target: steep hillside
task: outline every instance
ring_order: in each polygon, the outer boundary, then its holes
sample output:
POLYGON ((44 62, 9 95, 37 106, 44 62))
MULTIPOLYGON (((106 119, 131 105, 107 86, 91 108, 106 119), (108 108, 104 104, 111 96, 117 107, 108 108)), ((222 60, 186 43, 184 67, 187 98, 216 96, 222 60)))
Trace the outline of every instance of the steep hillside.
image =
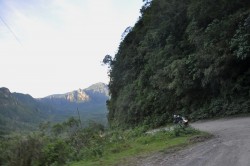
POLYGON ((111 68, 109 85, 111 98, 108 102, 108 107, 109 111, 108 118, 111 125, 116 126, 129 127, 144 124, 156 127, 171 121, 174 113, 182 114, 192 119, 196 119, 250 112, 250 15, 250 1, 246 0, 154 0, 150 1, 146 1, 141 10, 142 15, 134 27, 129 32, 120 44, 118 52, 112 60, 109 55, 104 58, 104 63, 108 63, 111 68))
POLYGON ((0 88, 0 131, 3 132, 16 131, 24 129, 32 129, 34 128, 47 117, 48 117, 48 113, 46 111, 39 109, 42 108, 40 104, 33 98, 29 95, 20 94, 16 93, 12 93, 6 88, 0 88))

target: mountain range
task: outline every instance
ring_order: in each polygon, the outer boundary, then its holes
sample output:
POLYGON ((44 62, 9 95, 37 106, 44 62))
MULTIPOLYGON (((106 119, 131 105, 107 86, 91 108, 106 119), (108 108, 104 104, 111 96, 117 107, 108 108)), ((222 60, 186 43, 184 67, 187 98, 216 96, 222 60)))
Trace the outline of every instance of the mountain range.
POLYGON ((46 121, 55 122, 59 122, 65 120, 71 116, 80 117, 83 123, 87 123, 87 121, 91 120, 96 121, 103 124, 107 123, 106 113, 107 115, 106 101, 109 97, 109 91, 107 85, 103 83, 96 83, 85 89, 80 89, 70 92, 63 94, 56 94, 41 98, 36 99, 31 96, 27 94, 17 93, 11 93, 8 88, 0 88, 0 131, 4 133, 10 131, 20 130, 27 129, 32 129, 36 128, 39 124, 46 121))

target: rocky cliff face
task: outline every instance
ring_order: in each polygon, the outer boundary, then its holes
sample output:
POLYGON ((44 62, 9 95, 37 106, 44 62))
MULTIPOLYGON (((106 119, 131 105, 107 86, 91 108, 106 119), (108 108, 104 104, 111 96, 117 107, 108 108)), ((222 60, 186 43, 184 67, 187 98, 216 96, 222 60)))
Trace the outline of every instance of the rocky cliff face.
POLYGON ((90 100, 90 98, 83 89, 78 89, 78 90, 66 93, 65 94, 53 95, 47 97, 45 98, 53 99, 57 99, 66 100, 70 102, 82 103, 86 102, 90 100))
POLYGON ((97 96, 105 98, 108 98, 108 88, 106 84, 102 83, 96 83, 85 89, 80 89, 70 92, 64 94, 60 94, 52 95, 46 97, 43 99, 60 100, 65 100, 72 103, 84 103, 89 102, 94 100, 97 96))
POLYGON ((66 100, 70 101, 71 102, 85 102, 89 101, 90 97, 86 94, 84 90, 80 89, 79 90, 68 93, 65 95, 66 100))

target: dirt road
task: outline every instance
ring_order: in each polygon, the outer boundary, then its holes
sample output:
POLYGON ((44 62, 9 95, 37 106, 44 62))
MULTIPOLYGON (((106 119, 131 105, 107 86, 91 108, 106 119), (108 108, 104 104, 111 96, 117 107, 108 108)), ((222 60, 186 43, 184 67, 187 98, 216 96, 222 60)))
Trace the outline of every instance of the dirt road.
POLYGON ((191 125, 198 129, 212 133, 215 137, 205 142, 197 144, 187 149, 171 154, 158 153, 146 158, 137 161, 135 165, 146 166, 250 166, 250 117, 243 118, 223 119, 218 120, 203 122, 198 122, 191 125))

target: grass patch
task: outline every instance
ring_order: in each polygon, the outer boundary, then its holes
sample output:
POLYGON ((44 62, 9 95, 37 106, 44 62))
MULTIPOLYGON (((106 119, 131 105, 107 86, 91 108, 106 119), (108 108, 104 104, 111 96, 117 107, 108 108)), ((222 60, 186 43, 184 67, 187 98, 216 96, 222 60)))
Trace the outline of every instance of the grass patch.
POLYGON ((130 159, 135 157, 148 155, 152 153, 161 151, 164 152, 177 147, 187 146, 187 145, 195 143, 192 138, 197 137, 201 137, 206 134, 190 128, 183 129, 183 128, 176 127, 171 131, 160 131, 153 134, 136 134, 131 137, 131 131, 130 134, 126 133, 121 136, 119 141, 112 142, 108 141, 104 146, 104 151, 102 157, 92 159, 88 159, 78 162, 72 163, 71 166, 92 166, 101 165, 106 166, 115 165, 120 163, 124 163, 129 162, 130 159))

